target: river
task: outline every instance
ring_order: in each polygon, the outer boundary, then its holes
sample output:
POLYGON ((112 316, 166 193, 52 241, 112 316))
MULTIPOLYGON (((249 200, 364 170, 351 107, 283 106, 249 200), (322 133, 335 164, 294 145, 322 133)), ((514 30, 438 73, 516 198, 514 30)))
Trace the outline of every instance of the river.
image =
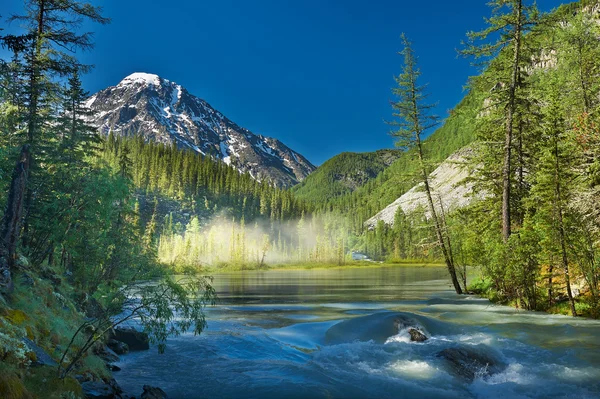
POLYGON ((234 272, 214 275, 214 284, 220 298, 217 306, 207 309, 208 329, 200 336, 188 334, 169 339, 166 353, 159 355, 156 349, 124 355, 114 376, 127 393, 139 394, 144 384, 161 387, 172 398, 510 398, 600 398, 600 322, 519 310, 492 304, 487 300, 469 296, 458 296, 453 293, 445 269, 440 267, 374 267, 361 268, 234 272), (486 366, 472 378, 461 376, 453 365, 438 354, 448 348, 465 348, 493 359, 499 366, 495 373, 486 373, 486 366), (405 323, 421 329, 430 339, 422 343, 410 342, 405 323))

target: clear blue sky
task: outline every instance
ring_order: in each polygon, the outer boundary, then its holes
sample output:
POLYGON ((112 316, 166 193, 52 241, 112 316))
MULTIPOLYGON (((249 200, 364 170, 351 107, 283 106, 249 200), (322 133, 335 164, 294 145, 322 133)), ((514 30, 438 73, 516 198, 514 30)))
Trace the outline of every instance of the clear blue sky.
MULTIPOLYGON (((95 32, 96 49, 81 56, 84 61, 96 65, 95 70, 84 78, 85 88, 91 92, 113 85, 132 72, 150 72, 179 83, 236 122, 254 132, 278 138, 317 165, 343 151, 361 152, 394 147, 384 120, 390 120, 393 76, 399 73, 401 64, 399 36, 404 31, 414 43, 423 74, 423 83, 428 82, 431 98, 439 102, 438 114, 443 117, 460 101, 467 78, 473 71, 468 60, 457 57, 457 49, 468 30, 478 30, 484 26, 483 17, 490 15, 486 0, 440 0, 418 1, 394 0, 205 0, 175 1, 141 0, 101 0, 91 2, 104 8, 104 15, 112 19, 111 25, 84 27, 95 32)), ((20 12, 24 3, 20 0, 4 0, 1 12, 3 17, 20 12)), ((558 0, 538 0, 541 9, 549 10, 565 2, 558 0)))

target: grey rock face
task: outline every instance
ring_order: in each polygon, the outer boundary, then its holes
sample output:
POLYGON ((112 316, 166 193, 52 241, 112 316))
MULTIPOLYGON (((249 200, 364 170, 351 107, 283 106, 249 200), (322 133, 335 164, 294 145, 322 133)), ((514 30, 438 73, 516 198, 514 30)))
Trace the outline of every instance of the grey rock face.
POLYGON ((248 172, 257 180, 269 182, 274 185, 288 187, 304 179, 315 167, 305 158, 276 139, 257 135, 237 125, 211 106, 205 101, 188 93, 182 86, 153 74, 135 73, 123 79, 118 85, 103 90, 90 97, 85 105, 96 112, 89 122, 100 129, 100 133, 107 134, 112 130, 114 134, 128 136, 140 134, 147 141, 177 145, 223 161, 235 167, 241 172, 248 172))
MULTIPOLYGON (((443 205, 445 212, 465 207, 469 205, 473 199, 473 184, 465 181, 469 176, 469 171, 465 166, 467 158, 472 155, 473 151, 470 147, 465 147, 449 157, 429 175, 429 181, 436 212, 440 212, 440 201, 443 205)), ((426 193, 422 183, 412 188, 387 207, 365 222, 366 226, 371 229, 375 227, 380 219, 389 225, 393 225, 396 212, 400 207, 405 214, 410 214, 420 209, 424 210, 426 218, 430 217, 426 193)), ((478 194, 479 198, 484 194, 478 194)))
POLYGON ((49 366, 54 367, 59 364, 47 353, 40 347, 28 338, 25 337, 21 339, 23 343, 25 343, 30 350, 34 352, 36 356, 36 361, 32 362, 32 366, 49 366))

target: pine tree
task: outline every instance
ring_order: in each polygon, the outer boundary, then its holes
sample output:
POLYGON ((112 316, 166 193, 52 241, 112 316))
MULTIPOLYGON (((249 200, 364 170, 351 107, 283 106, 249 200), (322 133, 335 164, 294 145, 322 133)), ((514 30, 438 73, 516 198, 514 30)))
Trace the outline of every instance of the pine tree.
POLYGON ((432 196, 432 192, 429 181, 429 172, 422 148, 422 135, 435 126, 440 122, 430 112, 433 106, 425 103, 426 98, 425 87, 419 85, 418 80, 421 74, 417 64, 417 60, 412 49, 411 44, 403 33, 402 38, 403 49, 400 54, 404 57, 404 65, 402 73, 395 79, 397 84, 393 91, 398 101, 392 104, 394 111, 394 116, 399 119, 392 124, 398 128, 392 134, 397 140, 397 146, 409 150, 416 149, 420 166, 421 181, 425 189, 432 221, 434 225, 438 243, 457 294, 463 294, 460 286, 452 259, 448 251, 446 235, 442 228, 432 196))

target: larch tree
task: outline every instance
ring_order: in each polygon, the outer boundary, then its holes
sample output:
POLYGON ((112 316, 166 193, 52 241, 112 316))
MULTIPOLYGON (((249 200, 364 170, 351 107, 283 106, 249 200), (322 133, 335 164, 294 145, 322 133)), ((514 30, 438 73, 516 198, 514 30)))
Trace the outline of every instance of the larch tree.
MULTIPOLYGON (((577 316, 574 298, 571 287, 570 264, 572 241, 576 233, 568 234, 574 231, 577 218, 573 214, 574 210, 569 205, 573 200, 578 189, 575 177, 575 165, 578 161, 575 156, 575 141, 566 121, 564 107, 564 99, 560 90, 566 84, 559 70, 546 73, 544 84, 545 91, 544 96, 546 103, 544 110, 543 134, 540 146, 539 166, 535 174, 535 183, 532 190, 531 207, 535 209, 536 228, 540 231, 542 252, 551 268, 556 261, 562 270, 572 316, 577 316)), ((552 301, 553 294, 552 285, 549 286, 549 300, 552 301)))
POLYGON ((436 237, 455 290, 457 294, 462 294, 462 289, 459 282, 452 258, 447 245, 447 231, 443 230, 433 199, 429 178, 429 171, 423 149, 422 140, 424 134, 429 130, 439 124, 439 119, 430 113, 434 105, 426 103, 427 94, 425 92, 425 87, 418 84, 421 73, 417 65, 417 59, 407 37, 403 34, 401 38, 404 49, 400 53, 404 59, 403 69, 400 75, 395 78, 397 85, 392 91, 397 98, 396 102, 392 103, 396 120, 390 123, 396 128, 391 134, 397 139, 396 145, 406 150, 415 149, 420 167, 420 180, 424 187, 427 198, 430 215, 435 229, 436 237))
POLYGON ((486 20, 488 27, 480 32, 468 32, 468 40, 462 54, 484 60, 483 64, 488 67, 488 71, 482 75, 483 79, 494 79, 492 86, 499 95, 495 96, 493 106, 503 110, 503 125, 504 135, 503 140, 501 180, 502 194, 501 210, 502 230, 502 239, 506 243, 511 235, 512 214, 511 210, 513 177, 514 172, 513 155, 514 137, 519 124, 516 120, 519 99, 523 81, 523 74, 529 61, 524 56, 524 37, 537 23, 539 16, 535 5, 527 6, 523 0, 493 0, 489 3, 492 8, 492 16, 486 20), (495 72, 489 67, 492 62, 498 63, 498 57, 503 50, 512 52, 495 72), (496 41, 487 42, 491 38, 496 41))

